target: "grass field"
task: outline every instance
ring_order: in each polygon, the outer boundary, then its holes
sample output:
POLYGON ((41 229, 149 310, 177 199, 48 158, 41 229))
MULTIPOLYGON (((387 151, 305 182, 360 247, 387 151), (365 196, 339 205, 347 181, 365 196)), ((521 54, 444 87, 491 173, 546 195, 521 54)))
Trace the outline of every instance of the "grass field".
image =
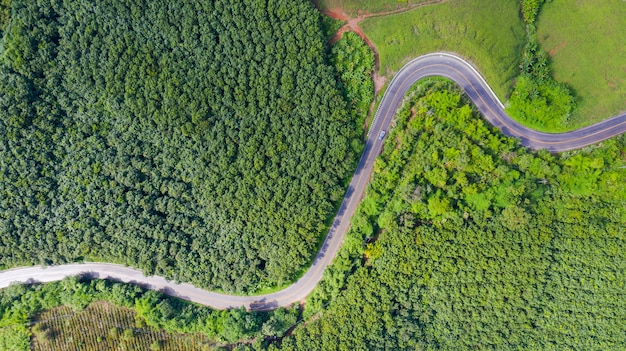
POLYGON ((313 2, 320 10, 327 10, 339 8, 343 9, 347 14, 353 17, 363 14, 376 13, 404 9, 416 4, 422 3, 429 0, 313 0, 313 2))
POLYGON ((378 49, 380 60, 380 73, 389 77, 409 60, 422 54, 441 50, 454 52, 470 60, 480 70, 499 97, 503 100, 511 89, 513 80, 519 73, 518 67, 521 48, 524 43, 525 33, 519 14, 519 4, 517 0, 484 1, 480 0, 453 0, 441 4, 419 8, 399 14, 367 19, 361 22, 361 27, 378 49))
POLYGON ((578 0, 562 0, 550 2, 545 4, 538 18, 538 38, 543 49, 549 52, 552 60, 551 65, 556 81, 567 83, 575 92, 578 102, 578 107, 568 124, 574 128, 600 121, 626 109, 626 2, 615 0, 582 1, 578 0))
POLYGON ((144 326, 136 320, 134 311, 102 302, 98 302, 88 306, 83 312, 75 312, 70 308, 65 306, 46 311, 38 315, 31 329, 33 334, 31 345, 32 351, 57 350, 61 351, 120 350, 176 350, 185 351, 210 350, 212 346, 204 336, 197 334, 172 334, 144 326))

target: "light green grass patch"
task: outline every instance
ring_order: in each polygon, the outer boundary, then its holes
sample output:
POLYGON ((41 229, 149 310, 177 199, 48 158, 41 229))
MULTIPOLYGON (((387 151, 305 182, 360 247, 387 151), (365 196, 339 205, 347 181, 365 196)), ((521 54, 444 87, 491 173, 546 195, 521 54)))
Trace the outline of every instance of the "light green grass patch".
POLYGON ((542 48, 548 51, 552 60, 551 65, 555 79, 568 85, 573 89, 578 99, 578 107, 568 122, 568 128, 575 128, 594 123, 626 110, 626 2, 615 0, 599 0, 591 1, 569 0, 546 2, 539 16, 537 36, 542 48))
POLYGON ((417 56, 435 51, 447 51, 454 52, 468 59, 480 70, 499 97, 503 100, 511 89, 513 81, 520 71, 518 67, 521 49, 525 38, 525 32, 519 13, 519 3, 515 0, 484 1, 480 0, 455 0, 440 4, 422 7, 399 14, 368 19, 361 22, 361 27, 379 51, 381 73, 389 77, 408 61, 417 56))
POLYGON ((357 16, 361 14, 367 14, 406 9, 413 5, 421 3, 429 0, 314 0, 315 5, 321 10, 342 9, 347 14, 351 16, 357 16))

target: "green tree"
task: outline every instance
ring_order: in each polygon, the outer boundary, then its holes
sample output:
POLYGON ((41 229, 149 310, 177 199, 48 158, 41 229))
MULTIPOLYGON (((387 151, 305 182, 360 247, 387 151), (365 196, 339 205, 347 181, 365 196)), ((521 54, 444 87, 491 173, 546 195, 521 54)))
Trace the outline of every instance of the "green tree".
POLYGON ((606 142, 596 148, 557 155, 526 150, 515 140, 503 138, 498 131, 481 125, 480 116, 474 111, 467 117, 468 101, 449 83, 439 80, 428 80, 420 83, 396 117, 396 127, 390 131, 365 198, 357 211, 347 238, 361 243, 356 251, 342 250, 315 292, 307 301, 304 316, 313 316, 278 343, 258 348, 291 350, 394 349, 455 350, 618 349, 626 345, 621 326, 626 314, 623 284, 626 280, 624 221, 626 214, 623 194, 626 187, 626 161, 620 156, 626 144, 624 136, 606 142), (586 194, 571 190, 563 179, 587 180, 597 192, 586 194), (380 249, 375 260, 362 260, 375 247, 380 249), (375 230, 374 236, 363 222, 368 222, 375 230), (445 165, 445 176, 437 167, 445 165), (588 172, 600 172, 591 178, 588 172), (460 188, 457 179, 464 179, 460 188), (432 217, 438 214, 447 220, 432 217))
MULTIPOLYGON (((360 46, 352 54, 364 60, 354 67, 346 59, 331 62, 320 26, 320 15, 309 2, 235 0, 177 2, 173 1, 119 1, 100 3, 14 0, 10 2, 12 19, 0 45, 0 182, 0 265, 54 264, 85 260, 114 261, 140 268, 147 274, 158 274, 211 289, 246 292, 289 283, 311 260, 326 220, 343 196, 345 181, 352 173, 356 156, 361 150, 356 108, 365 104, 369 53, 360 46), (337 75, 355 78, 340 84, 337 75)), ((352 43, 338 44, 343 52, 353 50, 352 43)))

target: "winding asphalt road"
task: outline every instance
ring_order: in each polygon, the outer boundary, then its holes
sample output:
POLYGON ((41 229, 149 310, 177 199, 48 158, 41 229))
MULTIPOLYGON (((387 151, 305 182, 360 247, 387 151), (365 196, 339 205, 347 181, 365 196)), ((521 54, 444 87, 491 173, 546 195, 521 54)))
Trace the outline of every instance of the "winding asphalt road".
POLYGON ((314 288, 322 277, 324 270, 332 261, 339 250, 353 214, 369 181, 375 160, 382 148, 384 142, 378 138, 382 130, 387 130, 396 112, 410 87, 420 79, 431 76, 442 76, 454 80, 466 93, 488 121, 507 135, 519 138, 524 146, 535 149, 545 149, 556 152, 580 148, 626 132, 626 113, 617 116, 591 126, 567 133, 555 134, 541 133, 520 125, 505 114, 502 104, 476 69, 459 57, 446 53, 435 53, 419 57, 408 63, 399 71, 391 82, 380 104, 368 136, 363 154, 338 212, 323 244, 312 265, 299 280, 284 290, 261 296, 236 296, 216 293, 200 289, 188 284, 177 284, 156 276, 146 277, 138 270, 114 264, 98 263, 71 264, 48 267, 26 267, 0 271, 0 288, 8 286, 11 282, 47 282, 60 280, 68 276, 83 274, 96 278, 105 278, 138 284, 150 289, 161 290, 167 294, 219 309, 224 309, 243 306, 252 310, 269 310, 303 300, 314 288))

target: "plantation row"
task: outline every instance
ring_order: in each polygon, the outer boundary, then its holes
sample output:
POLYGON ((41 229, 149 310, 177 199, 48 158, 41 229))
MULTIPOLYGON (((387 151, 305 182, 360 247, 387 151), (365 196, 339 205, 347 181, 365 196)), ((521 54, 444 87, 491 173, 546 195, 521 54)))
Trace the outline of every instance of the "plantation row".
POLYGON ((116 349, 127 350, 165 350, 188 351, 209 350, 214 343, 210 343, 207 337, 200 334, 173 334, 147 327, 133 310, 114 306, 108 303, 94 303, 81 312, 75 312, 69 307, 65 306, 46 311, 37 316, 32 327, 33 337, 31 345, 33 351, 63 350, 70 351, 110 350, 116 349))
POLYGON ((24 351, 29 349, 31 334, 43 349, 58 349, 49 345, 68 345, 62 347, 90 347, 107 349, 108 345, 153 344, 157 343, 167 350, 168 343, 180 347, 211 346, 228 345, 244 340, 280 337, 299 320, 299 305, 289 309, 281 308, 267 313, 247 312, 242 308, 223 311, 216 311, 203 306, 169 297, 156 291, 146 290, 134 285, 101 280, 82 281, 76 276, 57 282, 40 285, 14 285, 0 291, 0 350, 24 351))

